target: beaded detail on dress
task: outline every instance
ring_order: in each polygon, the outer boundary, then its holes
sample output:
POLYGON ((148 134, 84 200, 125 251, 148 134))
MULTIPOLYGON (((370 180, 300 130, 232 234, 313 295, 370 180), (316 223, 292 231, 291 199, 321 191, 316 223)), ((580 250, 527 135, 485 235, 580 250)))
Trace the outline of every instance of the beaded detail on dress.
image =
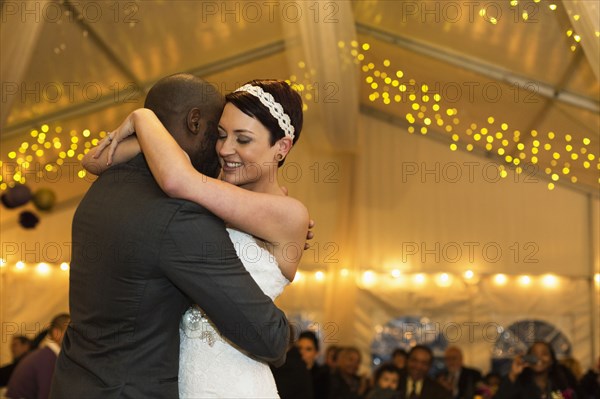
MULTIPOLYGON (((180 328, 180 353, 179 386, 180 398, 279 398, 273 377, 268 365, 247 356, 223 337, 199 307, 193 305, 183 316, 180 328)), ((247 270, 265 294, 274 300, 289 283, 280 270, 274 256, 250 235, 233 229, 227 229, 239 257, 247 270)))

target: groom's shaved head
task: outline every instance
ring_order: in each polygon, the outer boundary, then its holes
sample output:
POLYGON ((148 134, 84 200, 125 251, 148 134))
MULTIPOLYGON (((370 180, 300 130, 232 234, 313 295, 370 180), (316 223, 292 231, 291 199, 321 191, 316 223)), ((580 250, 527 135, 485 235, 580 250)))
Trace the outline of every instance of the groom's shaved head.
POLYGON ((185 151, 189 154, 193 164, 201 172, 212 177, 217 177, 219 169, 218 160, 216 155, 215 146, 218 135, 217 126, 224 107, 224 98, 214 86, 203 80, 193 75, 180 73, 166 77, 158 81, 148 92, 145 102, 144 107, 152 110, 170 133, 185 151))
POLYGON ((186 118, 189 111, 193 108, 199 108, 203 114, 203 118, 217 123, 221 115, 224 105, 224 98, 213 85, 191 74, 178 73, 164 78, 158 81, 150 90, 147 95, 145 102, 144 107, 150 109, 154 112, 169 131, 186 127, 186 118))

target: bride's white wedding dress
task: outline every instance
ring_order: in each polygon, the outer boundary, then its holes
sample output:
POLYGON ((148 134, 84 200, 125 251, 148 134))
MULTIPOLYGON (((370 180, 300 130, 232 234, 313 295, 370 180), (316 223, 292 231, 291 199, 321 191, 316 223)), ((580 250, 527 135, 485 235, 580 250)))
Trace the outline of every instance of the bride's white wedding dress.
MULTIPOLYGON (((228 342, 197 307, 192 307, 183 316, 180 328, 179 398, 279 398, 274 379, 268 364, 252 359, 228 342)), ((283 290, 289 282, 282 274, 273 255, 257 243, 251 235, 232 229, 227 230, 239 257, 248 271, 266 295, 274 300, 283 290)))

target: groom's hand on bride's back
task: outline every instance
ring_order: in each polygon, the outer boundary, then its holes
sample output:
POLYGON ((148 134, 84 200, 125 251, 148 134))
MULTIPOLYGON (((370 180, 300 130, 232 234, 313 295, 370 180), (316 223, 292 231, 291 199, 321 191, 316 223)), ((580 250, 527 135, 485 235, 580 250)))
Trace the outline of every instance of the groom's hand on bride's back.
MULTIPOLYGON (((315 225, 315 221, 312 219, 310 219, 309 222, 307 234, 306 239, 308 240, 306 241, 311 240, 314 238, 314 234, 312 231, 312 229, 315 225)), ((306 243, 305 241, 304 250, 308 250, 310 248, 310 244, 307 242, 306 243)))

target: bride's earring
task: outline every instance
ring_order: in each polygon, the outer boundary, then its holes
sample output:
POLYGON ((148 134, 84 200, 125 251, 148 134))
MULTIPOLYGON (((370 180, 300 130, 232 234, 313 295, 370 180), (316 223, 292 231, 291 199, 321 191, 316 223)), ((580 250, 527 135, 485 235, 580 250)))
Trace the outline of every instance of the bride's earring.
POLYGON ((275 158, 278 162, 283 160, 284 156, 283 158, 283 154, 279 153, 278 153, 275 158))

